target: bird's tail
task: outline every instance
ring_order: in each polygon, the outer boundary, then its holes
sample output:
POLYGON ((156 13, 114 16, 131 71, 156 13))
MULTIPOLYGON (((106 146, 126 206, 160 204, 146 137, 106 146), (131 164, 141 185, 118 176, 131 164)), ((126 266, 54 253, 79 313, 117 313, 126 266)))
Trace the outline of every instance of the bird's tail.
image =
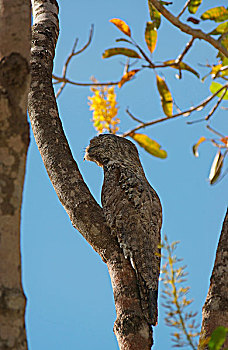
POLYGON ((157 304, 158 296, 158 290, 153 290, 148 288, 146 285, 145 281, 141 280, 143 279, 141 277, 139 287, 141 304, 143 312, 148 323, 154 326, 158 325, 157 324, 158 316, 158 308, 157 304))

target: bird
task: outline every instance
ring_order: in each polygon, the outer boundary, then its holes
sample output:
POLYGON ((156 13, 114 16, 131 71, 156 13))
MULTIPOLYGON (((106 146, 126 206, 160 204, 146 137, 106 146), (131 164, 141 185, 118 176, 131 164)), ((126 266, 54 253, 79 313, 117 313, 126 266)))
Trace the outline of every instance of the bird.
POLYGON ((94 162, 103 168, 104 172, 104 180, 101 195, 101 201, 106 221, 111 230, 111 234, 116 236, 125 258, 130 260, 132 266, 135 271, 138 285, 142 311, 148 323, 154 326, 157 324, 158 313, 157 309, 158 289, 160 269, 160 250, 162 218, 162 208, 160 200, 156 192, 149 183, 145 175, 136 146, 129 140, 123 137, 112 134, 101 134, 92 139, 86 149, 85 155, 85 159, 94 162))

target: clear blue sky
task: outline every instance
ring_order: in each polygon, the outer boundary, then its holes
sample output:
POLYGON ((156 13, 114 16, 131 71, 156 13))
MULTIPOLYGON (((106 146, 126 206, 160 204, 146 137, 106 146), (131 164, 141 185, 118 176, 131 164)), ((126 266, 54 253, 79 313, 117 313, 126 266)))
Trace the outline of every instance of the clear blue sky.
MULTIPOLYGON (((78 350, 85 349, 114 350, 118 348, 112 329, 115 318, 115 312, 110 281, 106 266, 78 232, 73 228, 52 187, 31 133, 31 144, 29 150, 22 213, 22 248, 23 284, 28 300, 26 318, 29 346, 30 350, 78 350)), ((216 151, 210 144, 202 144, 199 159, 194 158, 191 148, 201 135, 210 136, 203 123, 190 126, 186 125, 187 118, 181 118, 146 129, 147 134, 159 142, 168 153, 168 158, 164 160, 157 159, 146 153, 143 149, 139 149, 141 159, 148 179, 159 194, 163 205, 164 219, 162 234, 167 234, 170 241, 181 240, 177 253, 188 267, 189 276, 188 283, 191 287, 189 298, 194 298, 193 310, 199 310, 199 317, 206 296, 220 230, 227 202, 227 193, 228 177, 215 186, 210 186, 207 180, 209 168, 216 151)), ((108 20, 115 17, 123 19, 131 26, 134 38, 145 46, 143 39, 146 21, 149 20, 147 1, 127 0, 123 1, 91 0, 78 1, 66 0, 60 4, 60 36, 57 48, 55 63, 55 73, 60 75, 63 64, 72 47, 75 37, 79 38, 79 48, 86 42, 91 24, 95 24, 95 33, 91 47, 81 55, 75 58, 70 67, 68 77, 76 81, 87 82, 93 74, 99 81, 116 80, 120 78, 123 67, 120 63, 125 61, 122 56, 105 60, 100 59, 102 52, 115 44, 115 39, 122 35, 108 20)), ((99 203, 102 180, 102 170, 94 164, 83 161, 84 149, 96 133, 91 123, 92 116, 88 106, 87 96, 92 94, 88 88, 67 86, 58 100, 59 111, 70 146, 84 178, 99 203)), ((125 112, 127 105, 137 117, 147 120, 163 116, 159 98, 155 85, 155 78, 152 71, 146 70, 136 78, 118 91, 119 115, 121 119, 121 132, 134 125, 125 112)), ((175 79, 175 69, 157 71, 164 75, 179 107, 183 109, 199 102, 209 95, 209 81, 202 83, 192 74, 185 72, 181 81, 175 79)), ((166 20, 162 20, 159 36, 158 46, 152 58, 156 61, 175 58, 190 38, 168 24, 166 20)), ((201 72, 201 77, 208 72, 205 68, 199 67, 199 63, 214 62, 216 52, 207 44, 196 41, 193 49, 186 57, 186 61, 201 72)), ((159 317, 159 324, 155 329, 155 350, 171 350, 169 334, 171 330, 164 325, 164 313, 160 298, 159 317)), ((223 111, 218 111, 210 125, 227 134, 227 114, 223 111)), ((178 0, 168 8, 178 14, 178 7, 186 2, 178 0)), ((208 6, 226 5, 226 1, 211 1, 208 6)), ((206 115, 205 111, 194 114, 192 120, 206 115)), ((205 6, 201 6, 199 13, 205 12, 205 6)), ((203 28, 208 29, 209 25, 205 23, 203 28)))

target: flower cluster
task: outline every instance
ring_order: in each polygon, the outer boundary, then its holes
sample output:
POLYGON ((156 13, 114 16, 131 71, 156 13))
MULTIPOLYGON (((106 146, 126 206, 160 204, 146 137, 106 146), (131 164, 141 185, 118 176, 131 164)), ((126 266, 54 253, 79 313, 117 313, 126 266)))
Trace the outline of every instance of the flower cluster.
MULTIPOLYGON (((103 86, 92 86, 91 91, 95 94, 91 97, 88 97, 89 101, 90 108, 93 112, 93 122, 94 126, 99 133, 106 131, 111 132, 109 133, 115 134, 119 130, 118 125, 120 121, 117 117, 118 109, 116 99, 116 95, 113 87, 103 86)), ((96 82, 95 78, 91 79, 96 82)))

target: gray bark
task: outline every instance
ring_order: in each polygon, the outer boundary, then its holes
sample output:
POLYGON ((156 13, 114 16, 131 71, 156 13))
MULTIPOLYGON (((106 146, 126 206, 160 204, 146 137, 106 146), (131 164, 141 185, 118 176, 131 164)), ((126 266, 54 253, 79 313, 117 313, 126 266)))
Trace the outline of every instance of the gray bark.
POLYGON ((0 146, 1 163, 0 170, 0 188, 1 192, 0 215, 0 230, 1 234, 0 249, 0 345, 1 350, 12 349, 25 350, 27 347, 24 318, 25 306, 26 301, 21 284, 20 230, 20 221, 22 194, 23 188, 26 158, 29 141, 29 129, 27 121, 27 100, 30 81, 29 67, 30 55, 30 0, 0 0, 0 113, 1 123, 0 146))

